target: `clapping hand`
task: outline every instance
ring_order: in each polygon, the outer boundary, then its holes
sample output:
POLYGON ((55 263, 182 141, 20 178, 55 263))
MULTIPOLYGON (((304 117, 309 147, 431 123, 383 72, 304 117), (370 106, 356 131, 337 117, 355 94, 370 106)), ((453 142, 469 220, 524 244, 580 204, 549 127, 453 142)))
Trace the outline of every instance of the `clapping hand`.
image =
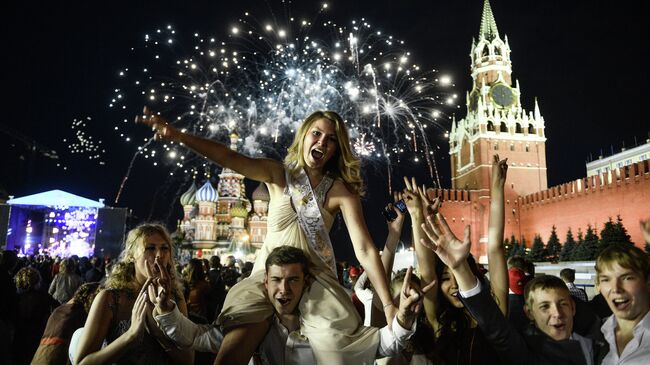
POLYGON ((146 271, 147 275, 150 279, 150 283, 147 288, 149 298, 152 304, 156 306, 156 310, 160 313, 167 313, 173 309, 174 305, 169 296, 171 289, 170 273, 167 270, 167 268, 160 264, 159 258, 157 256, 153 265, 158 274, 155 274, 148 261, 145 262, 146 271))
POLYGON ((426 223, 422 223, 422 228, 430 240, 422 239, 420 242, 425 246, 435 252, 443 263, 453 270, 457 268, 465 262, 469 254, 471 245, 470 236, 470 225, 465 226, 463 242, 459 240, 450 229, 444 217, 439 213, 427 215, 426 223))

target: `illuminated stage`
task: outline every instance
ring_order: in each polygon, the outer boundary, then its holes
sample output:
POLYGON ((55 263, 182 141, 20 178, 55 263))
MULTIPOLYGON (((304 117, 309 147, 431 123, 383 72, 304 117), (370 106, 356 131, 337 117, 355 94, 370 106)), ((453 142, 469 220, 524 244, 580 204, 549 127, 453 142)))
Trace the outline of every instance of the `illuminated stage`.
POLYGON ((102 201, 96 201, 78 196, 61 190, 60 189, 8 200, 9 210, 7 224, 5 249, 15 250, 21 255, 43 254, 65 257, 73 255, 81 256, 108 255, 115 257, 119 252, 124 236, 127 212, 127 208, 116 208, 106 207, 102 201))

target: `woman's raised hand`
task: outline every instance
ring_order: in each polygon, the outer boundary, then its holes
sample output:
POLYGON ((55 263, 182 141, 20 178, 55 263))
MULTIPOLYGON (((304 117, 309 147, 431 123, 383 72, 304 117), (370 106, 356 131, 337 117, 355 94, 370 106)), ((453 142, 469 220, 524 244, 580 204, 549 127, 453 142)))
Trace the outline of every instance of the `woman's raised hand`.
POLYGON ((161 265, 157 256, 154 262, 154 268, 151 268, 149 263, 145 261, 145 264, 147 275, 150 279, 150 283, 147 288, 148 296, 151 303, 156 306, 157 310, 161 313, 166 313, 173 310, 174 305, 170 299, 169 293, 171 292, 171 275, 166 268, 162 264, 161 265), (154 272, 158 273, 157 276, 154 272))
POLYGON ((178 141, 183 133, 172 125, 157 113, 153 113, 146 105, 143 110, 143 115, 139 116, 136 116, 136 123, 141 123, 151 127, 154 132, 154 139, 157 140, 163 139, 173 141, 178 141))
POLYGON ((503 188, 506 179, 507 173, 508 168, 507 159, 500 160, 498 153, 493 156, 492 169, 492 188, 503 188))
MULTIPOLYGON (((403 213, 392 204, 389 204, 388 208, 394 210, 398 217, 392 221, 388 222, 388 228, 389 234, 393 233, 399 236, 401 233, 405 217, 404 213, 403 213)), ((393 194, 393 199, 395 203, 402 198, 402 193, 395 191, 393 194)))
POLYGON ((147 315, 150 310, 147 289, 152 280, 148 278, 144 285, 140 291, 132 308, 131 320, 131 324, 127 332, 131 341, 138 339, 144 334, 147 315))
POLYGON ((427 215, 426 223, 422 223, 422 229, 430 240, 422 239, 419 241, 426 247, 435 252, 442 262, 452 269, 456 269, 465 261, 469 254, 471 245, 470 234, 470 225, 465 226, 463 242, 459 240, 450 229, 444 217, 439 213, 427 215))

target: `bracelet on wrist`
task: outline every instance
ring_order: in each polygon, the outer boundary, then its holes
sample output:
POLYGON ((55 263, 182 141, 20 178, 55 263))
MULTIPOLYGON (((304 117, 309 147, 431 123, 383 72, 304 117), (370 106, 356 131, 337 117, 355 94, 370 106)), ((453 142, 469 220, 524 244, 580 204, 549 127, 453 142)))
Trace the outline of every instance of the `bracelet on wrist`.
POLYGON ((384 305, 383 306, 384 311, 387 307, 395 305, 391 302, 390 302, 386 304, 384 305))

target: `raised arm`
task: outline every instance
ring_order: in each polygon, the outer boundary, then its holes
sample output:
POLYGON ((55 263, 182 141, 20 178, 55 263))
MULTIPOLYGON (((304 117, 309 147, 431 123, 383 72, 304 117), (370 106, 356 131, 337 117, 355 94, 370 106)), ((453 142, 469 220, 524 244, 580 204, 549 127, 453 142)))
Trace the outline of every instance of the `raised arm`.
POLYGON ((360 199, 358 195, 351 192, 341 183, 337 181, 332 188, 331 193, 331 198, 341 211, 352 242, 356 257, 361 265, 364 267, 379 299, 381 300, 387 323, 391 323, 397 312, 397 309, 393 303, 389 291, 385 273, 378 252, 370 235, 363 214, 360 199))
POLYGON ((424 192, 425 188, 418 188, 417 183, 413 177, 410 181, 405 177, 404 179, 406 187, 404 194, 404 199, 411 217, 413 244, 415 249, 418 269, 422 285, 426 286, 434 282, 433 290, 428 291, 425 295, 423 303, 426 317, 428 321, 435 330, 439 328, 436 314, 437 292, 437 277, 435 268, 436 262, 436 255, 421 243, 425 236, 421 227, 425 220, 425 208, 430 209, 437 210, 440 204, 437 200, 431 203, 424 192))
POLYGON ((111 293, 106 290, 101 291, 94 300, 85 324, 83 333, 79 341, 75 358, 75 364, 109 364, 116 363, 119 358, 129 349, 137 343, 137 339, 145 335, 145 328, 147 305, 147 294, 145 288, 139 294, 133 306, 131 320, 131 325, 128 330, 105 347, 102 348, 102 343, 108 334, 110 325, 113 319, 113 312, 110 307, 113 303, 113 299, 111 293))
POLYGON ((490 271, 490 281, 495 299, 502 313, 506 316, 508 308, 508 281, 506 257, 503 244, 504 232, 504 186, 508 168, 507 159, 500 160, 498 154, 495 154, 493 159, 490 198, 490 208, 488 228, 488 260, 490 271))
MULTIPOLYGON (((395 254, 396 249, 400 239, 405 215, 391 204, 387 209, 393 209, 397 215, 395 219, 387 224, 388 228, 388 233, 381 257, 382 264, 387 277, 387 282, 390 283, 392 276, 395 254)), ((396 191, 393 195, 394 202, 400 201, 400 194, 396 191)))
POLYGON ((183 144, 199 154, 207 158, 221 166, 231 169, 253 180, 269 183, 279 184, 284 182, 284 172, 282 164, 277 161, 269 159, 258 159, 249 157, 231 149, 227 146, 221 143, 187 133, 176 128, 158 114, 153 113, 145 106, 143 116, 136 117, 136 122, 142 123, 151 127, 155 132, 154 139, 163 139, 183 144))
POLYGON ((528 364, 532 361, 537 362, 531 356, 524 338, 507 320, 490 295, 488 288, 480 283, 469 267, 467 259, 471 248, 470 227, 466 225, 463 242, 459 240, 452 232, 441 214, 427 216, 427 222, 423 227, 428 238, 421 243, 431 249, 451 270, 458 283, 460 297, 466 308, 477 322, 479 327, 489 342, 491 346, 500 356, 503 360, 513 364, 528 364))

